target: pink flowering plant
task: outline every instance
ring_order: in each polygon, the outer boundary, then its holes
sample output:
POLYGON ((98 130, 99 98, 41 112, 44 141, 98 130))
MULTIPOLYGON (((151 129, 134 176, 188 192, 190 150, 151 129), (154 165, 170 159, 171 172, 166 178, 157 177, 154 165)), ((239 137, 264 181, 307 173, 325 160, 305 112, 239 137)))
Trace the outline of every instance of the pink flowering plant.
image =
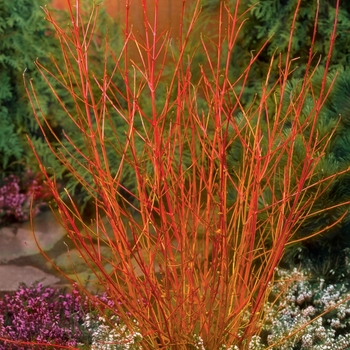
POLYGON ((72 347, 76 346, 78 342, 88 342, 89 335, 80 327, 84 320, 86 314, 89 309, 87 298, 81 296, 78 290, 74 288, 71 293, 63 293, 52 288, 46 288, 40 284, 30 287, 23 285, 12 295, 5 295, 0 302, 0 350, 11 349, 29 349, 27 342, 35 341, 35 343, 41 344, 42 348, 49 344, 61 345, 72 347))
POLYGON ((125 331, 125 327, 117 316, 113 318, 113 328, 119 327, 119 333, 112 332, 112 325, 104 319, 110 317, 108 309, 115 307, 114 302, 108 298, 107 294, 84 296, 75 283, 71 291, 67 291, 46 287, 39 283, 31 286, 21 285, 16 292, 4 295, 0 302, 0 350, 67 349, 73 350, 82 349, 109 349, 108 341, 115 341, 119 344, 131 344, 137 341, 136 334, 129 334, 125 331), (126 339, 128 337, 133 339, 126 339))
POLYGON ((44 183, 41 175, 30 170, 27 170, 22 177, 12 174, 5 177, 0 183, 0 225, 11 222, 20 222, 28 220, 32 209, 32 216, 37 215, 42 207, 46 205, 47 201, 50 199, 50 195, 44 183))

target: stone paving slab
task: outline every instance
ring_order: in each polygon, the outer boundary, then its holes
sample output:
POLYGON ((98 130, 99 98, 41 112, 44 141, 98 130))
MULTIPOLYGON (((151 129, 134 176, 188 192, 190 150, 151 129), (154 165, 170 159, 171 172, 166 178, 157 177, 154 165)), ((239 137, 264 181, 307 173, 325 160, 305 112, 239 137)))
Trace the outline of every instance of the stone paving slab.
POLYGON ((0 268, 0 291, 4 291, 8 292, 11 291, 16 291, 21 283, 24 283, 29 286, 36 282, 39 282, 45 286, 49 286, 60 282, 60 279, 52 275, 46 273, 37 268, 30 266, 3 265, 2 265, 0 268))
POLYGON ((20 265, 16 265, 12 262, 19 258, 27 258, 41 252, 38 246, 44 251, 49 251, 60 240, 66 235, 65 230, 57 221, 53 213, 49 210, 41 213, 34 219, 34 232, 31 226, 30 222, 12 224, 5 227, 0 228, 0 292, 8 292, 17 290, 21 282, 31 286, 34 282, 39 282, 46 286, 53 285, 60 282, 60 279, 53 274, 49 274, 38 268, 22 262, 20 265))
MULTIPOLYGON (((88 257, 88 253, 84 254, 87 258, 86 262, 77 248, 68 245, 64 242, 66 235, 64 228, 58 223, 54 215, 51 211, 45 211, 37 216, 34 220, 34 233, 29 222, 18 224, 14 224, 0 228, 0 292, 7 292, 17 290, 20 283, 24 283, 30 285, 36 282, 40 282, 45 285, 56 286, 59 284, 71 283, 71 281, 78 281, 89 290, 93 291, 97 291, 101 288, 96 277, 91 269, 96 265, 88 257), (37 259, 41 256, 39 247, 48 255, 52 262, 63 274, 59 276, 56 269, 46 259, 37 259), (63 253, 56 243, 62 242, 63 253), (64 278, 65 274, 68 279, 64 278)), ((115 272, 118 258, 113 252, 110 247, 97 245, 91 242, 93 251, 99 251, 103 258, 101 262, 103 266, 104 272, 112 276, 115 272)), ((134 257, 131 262, 135 272, 136 276, 143 277, 143 272, 134 257)), ((159 266, 154 266, 156 272, 159 272, 159 266)), ((145 258, 147 261, 147 253, 145 253, 145 258)))
POLYGON ((0 263, 3 264, 20 257, 37 254, 40 252, 36 240, 37 239, 39 246, 45 251, 50 250, 55 244, 57 242, 65 236, 65 231, 63 227, 58 224, 52 212, 50 211, 45 211, 37 216, 34 220, 34 234, 29 222, 18 224, 14 224, 0 228, 0 263))

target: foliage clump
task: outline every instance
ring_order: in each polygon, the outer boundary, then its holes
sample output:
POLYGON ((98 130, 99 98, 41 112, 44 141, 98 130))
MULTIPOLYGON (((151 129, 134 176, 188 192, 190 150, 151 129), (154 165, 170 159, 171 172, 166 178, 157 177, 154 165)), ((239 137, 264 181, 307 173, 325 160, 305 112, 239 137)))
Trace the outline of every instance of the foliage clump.
POLYGON ((40 134, 38 127, 32 117, 32 111, 23 84, 23 72, 36 81, 40 94, 40 99, 42 107, 49 116, 57 105, 52 94, 35 67, 34 60, 39 59, 47 64, 50 53, 57 55, 57 42, 48 28, 41 7, 47 3, 43 0, 20 0, 16 1, 2 0, 0 7, 0 114, 0 168, 8 173, 20 172, 31 163, 33 158, 28 150, 28 143, 25 137, 26 134, 39 138, 40 134))

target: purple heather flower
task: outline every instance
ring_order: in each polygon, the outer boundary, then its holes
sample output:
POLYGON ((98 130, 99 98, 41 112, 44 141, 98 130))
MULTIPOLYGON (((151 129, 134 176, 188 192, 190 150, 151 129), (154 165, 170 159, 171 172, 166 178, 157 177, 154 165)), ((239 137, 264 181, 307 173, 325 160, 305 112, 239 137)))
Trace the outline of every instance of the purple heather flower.
POLYGON ((40 178, 40 174, 35 174, 31 171, 27 171, 21 180, 18 176, 11 175, 3 179, 2 184, 0 187, 0 224, 5 222, 14 221, 23 221, 28 220, 31 207, 31 201, 34 200, 32 209, 34 215, 38 214, 41 206, 45 205, 45 200, 49 198, 49 192, 40 178))
MULTIPOLYGON (((0 302, 0 338, 5 338, 19 342, 17 345, 11 344, 11 349, 21 350, 33 348, 26 345, 21 345, 20 342, 38 342, 58 345, 75 346, 79 343, 88 343, 90 335, 83 331, 82 325, 89 310, 89 304, 87 299, 82 297, 77 289, 73 289, 72 293, 62 294, 57 290, 50 288, 44 288, 40 283, 36 286, 32 287, 21 286, 13 295, 5 295, 0 302)), ((9 349, 10 344, 0 339, 0 350, 9 349)))

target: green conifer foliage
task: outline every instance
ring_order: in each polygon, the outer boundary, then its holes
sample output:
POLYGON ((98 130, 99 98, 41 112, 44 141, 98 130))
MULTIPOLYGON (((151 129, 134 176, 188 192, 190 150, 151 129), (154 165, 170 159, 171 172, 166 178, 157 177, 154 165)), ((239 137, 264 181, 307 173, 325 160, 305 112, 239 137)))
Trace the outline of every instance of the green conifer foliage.
MULTIPOLYGON (((270 43, 267 47, 264 53, 260 58, 268 61, 272 54, 277 53, 286 53, 289 44, 290 34, 290 27, 297 5, 297 1, 293 0, 250 0, 251 9, 249 17, 248 30, 244 42, 245 47, 249 50, 256 50, 267 38, 271 38, 270 43)), ((327 59, 329 44, 335 16, 335 0, 324 0, 318 1, 302 1, 298 12, 294 38, 292 42, 291 50, 291 54, 293 58, 301 57, 297 64, 300 65, 305 63, 311 43, 314 26, 314 21, 318 2, 318 16, 317 35, 314 52, 321 56, 322 63, 327 59)), ((350 15, 350 5, 346 2, 342 2, 339 11, 337 27, 337 38, 335 48, 332 55, 333 59, 333 65, 340 67, 349 64, 349 44, 350 39, 348 35, 350 15)), ((302 70, 299 74, 303 74, 302 70)))
MULTIPOLYGON (((241 75, 241 67, 245 67, 253 55, 259 51, 268 39, 269 41, 257 59, 251 70, 249 79, 242 98, 242 103, 247 105, 252 102, 255 94, 261 92, 261 84, 265 77, 271 61, 272 56, 286 55, 290 44, 290 31, 298 1, 294 0, 244 0, 242 4, 250 9, 244 16, 246 21, 240 34, 239 41, 232 56, 232 76, 236 79, 241 75)), ((331 32, 334 24, 335 12, 335 0, 330 0, 310 1, 302 1, 297 12, 297 18, 293 37, 290 48, 290 57, 294 60, 290 63, 295 70, 292 77, 297 78, 303 78, 314 31, 314 24, 317 6, 319 2, 317 33, 313 50, 315 54, 313 66, 317 64, 323 65, 327 58, 331 32)), ((338 16, 337 29, 337 36, 332 55, 332 68, 339 69, 350 65, 350 38, 349 34, 350 12, 350 2, 341 2, 338 16)), ((276 60, 271 75, 271 82, 278 78, 278 60, 276 60)), ((238 83, 236 89, 238 93, 241 88, 238 83)))
MULTIPOLYGON (((271 75, 271 83, 277 80, 279 55, 286 56, 290 43, 290 29, 297 5, 297 0, 247 0, 248 5, 252 7, 246 16, 247 20, 243 28, 239 42, 232 57, 232 77, 238 77, 241 65, 245 65, 269 38, 268 43, 255 62, 241 100, 244 109, 254 108, 254 97, 260 94, 263 81, 271 62, 272 56, 276 57, 271 75)), ((321 179, 344 170, 350 166, 350 78, 349 62, 350 38, 349 34, 350 22, 350 2, 341 2, 337 25, 337 36, 332 56, 330 73, 328 77, 328 88, 337 73, 334 85, 325 104, 322 108, 317 127, 320 139, 332 135, 329 145, 322 156, 317 172, 317 178, 321 179)), ((303 78, 312 40, 316 10, 319 3, 317 33, 313 49, 314 54, 313 67, 319 67, 312 80, 316 96, 321 86, 324 63, 327 59, 330 39, 335 17, 335 0, 330 0, 301 1, 297 16, 295 31, 290 50, 291 63, 294 70, 288 82, 286 96, 295 96, 303 78)), ((345 174, 332 183, 324 185, 322 196, 317 200, 313 209, 315 213, 329 207, 334 207, 334 209, 314 216, 299 229, 299 238, 304 238, 321 229, 325 229, 345 214, 342 224, 325 231, 322 235, 304 244, 317 254, 323 254, 326 249, 329 254, 336 254, 337 244, 348 247, 350 218, 347 207, 335 207, 341 203, 350 200, 349 175, 345 174)), ((228 149, 228 161, 233 169, 239 169, 239 145, 228 149)), ((296 143, 294 153, 294 160, 296 169, 306 154, 302 143, 296 143)), ((314 101, 311 96, 304 101, 303 112, 308 115, 314 106, 314 101)), ((273 117, 274 99, 270 100, 269 115, 273 117)), ((294 245, 289 256, 295 256, 300 247, 294 245)), ((267 192, 261 199, 261 203, 268 202, 269 194, 267 192)), ((229 197, 235 200, 234 189, 229 189, 229 197)), ((236 87, 236 94, 240 91, 239 83, 236 87)), ((288 132, 288 124, 285 131, 288 132)))
MULTIPOLYGON (((0 0, 0 151, 0 168, 5 173, 21 173, 25 168, 36 167, 36 162, 31 151, 28 146, 26 135, 30 137, 40 157, 47 168, 51 169, 52 175, 59 181, 63 181, 65 187, 69 189, 70 193, 76 193, 80 203, 85 204, 91 196, 79 189, 79 182, 73 177, 67 176, 66 167, 55 158, 50 151, 35 120, 24 85, 23 78, 23 73, 28 84, 33 83, 37 93, 39 113, 48 123, 45 128, 50 128, 49 135, 53 147, 58 147, 58 139, 68 148, 61 152, 74 152, 70 144, 65 139, 65 133, 78 145, 83 142, 83 135, 74 125, 67 120, 66 112, 52 92, 50 87, 45 78, 49 81, 66 109, 74 113, 75 105, 71 95, 62 85, 60 81, 53 78, 48 73, 44 78, 36 66, 36 61, 46 69, 60 76, 55 65, 61 69, 62 79, 67 79, 60 43, 56 36, 54 29, 48 21, 42 8, 47 3, 43 0, 0 0)), ((105 38, 108 32, 109 47, 116 52, 121 48, 120 42, 122 38, 115 22, 100 8, 98 19, 98 28, 90 52, 91 80, 94 80, 94 74, 98 79, 103 73, 103 66, 105 51, 105 38)), ((121 143, 125 142, 124 129, 122 125, 106 125, 106 136, 112 133, 112 129, 119 131, 121 143)), ((120 158, 116 149, 117 145, 112 145, 108 150, 109 157, 114 160, 112 164, 118 169, 120 158)), ((49 10, 63 23, 68 23, 65 27, 69 31, 68 14, 62 11, 49 10)), ((79 168, 82 178, 90 175, 86 169, 79 168)), ((101 95, 100 88, 94 83, 96 96, 101 95)), ((114 63, 111 58, 108 67, 109 71, 113 71, 114 63)), ((90 11, 89 4, 85 2, 87 15, 90 11)))
POLYGON ((35 68, 34 61, 38 58, 46 62, 50 53, 57 54, 57 42, 48 30, 48 26, 41 8, 46 2, 42 0, 0 0, 0 123, 0 168, 9 172, 19 171, 32 162, 24 134, 39 136, 37 127, 33 117, 31 108, 25 92, 23 81, 23 72, 36 81, 40 94, 42 108, 50 115, 54 102, 53 96, 49 93, 49 89, 40 76, 35 68))

